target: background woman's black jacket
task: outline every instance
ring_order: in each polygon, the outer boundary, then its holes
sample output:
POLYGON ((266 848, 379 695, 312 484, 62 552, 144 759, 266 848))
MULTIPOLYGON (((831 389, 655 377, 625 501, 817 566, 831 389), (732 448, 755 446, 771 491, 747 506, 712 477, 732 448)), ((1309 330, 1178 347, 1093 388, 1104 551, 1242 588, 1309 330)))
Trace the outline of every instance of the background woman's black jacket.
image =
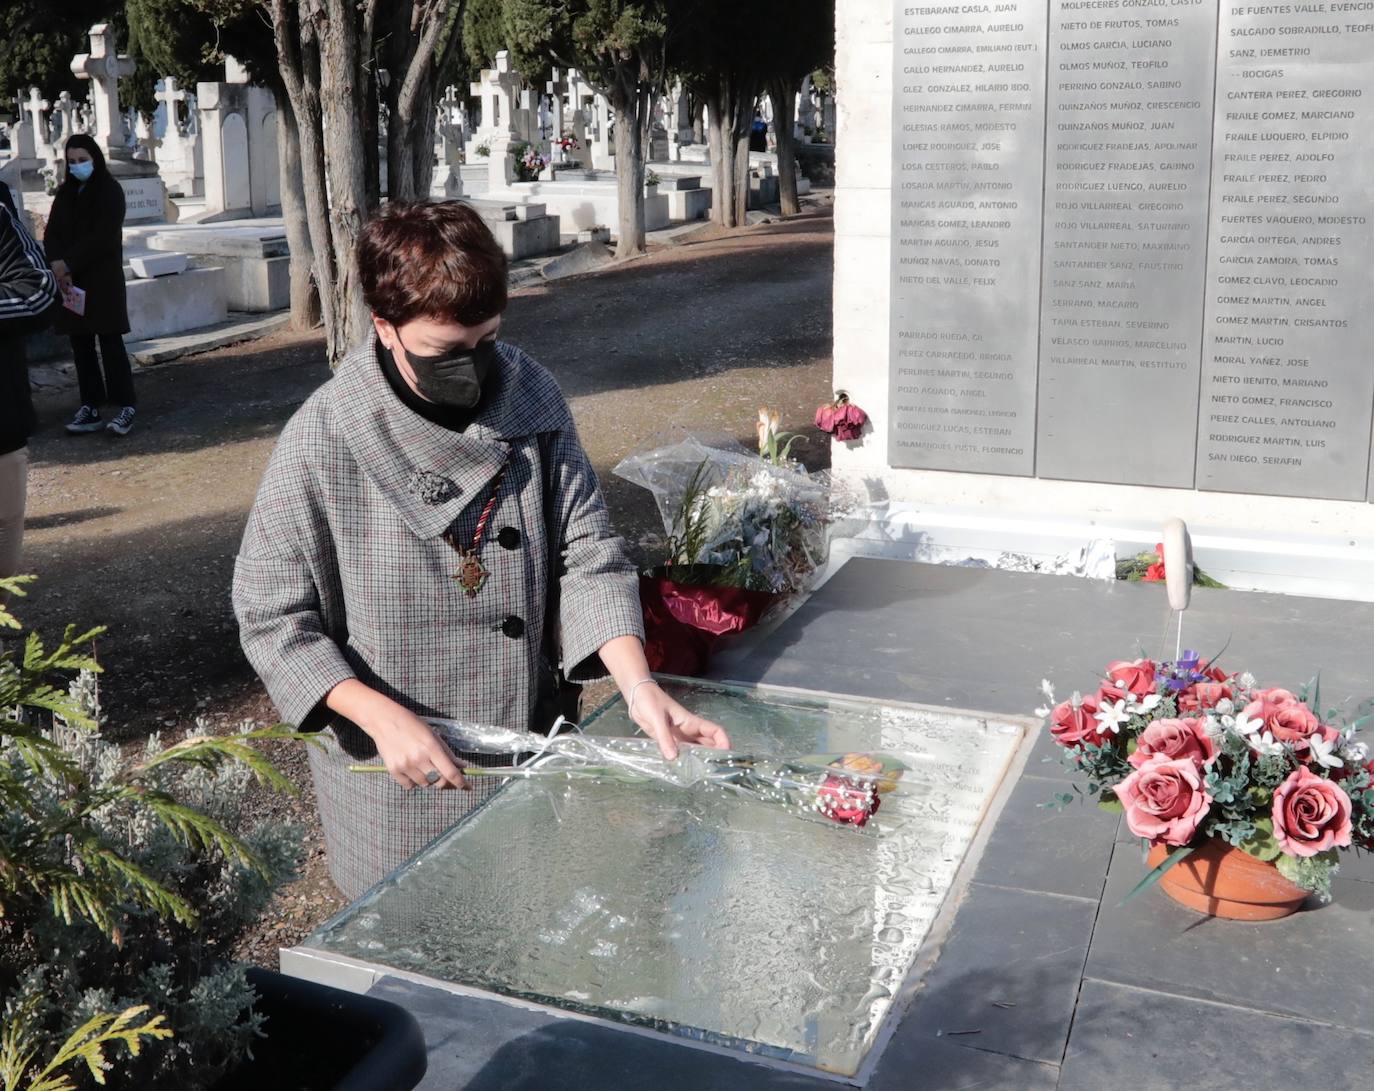
POLYGON ((57 327, 64 333, 129 333, 130 327, 127 310, 126 286, 123 273, 122 230, 125 213, 125 196, 117 180, 107 175, 101 179, 92 178, 82 189, 63 183, 53 201, 43 242, 50 262, 64 260, 72 274, 74 284, 87 292, 85 314, 82 318, 63 308, 57 327))

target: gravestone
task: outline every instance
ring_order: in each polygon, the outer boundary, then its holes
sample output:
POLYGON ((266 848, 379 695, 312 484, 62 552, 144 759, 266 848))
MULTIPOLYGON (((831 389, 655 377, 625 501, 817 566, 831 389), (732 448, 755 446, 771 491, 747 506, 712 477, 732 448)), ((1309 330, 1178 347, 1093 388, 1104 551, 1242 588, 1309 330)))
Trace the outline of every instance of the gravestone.
POLYGON ((89 30, 90 52, 77 55, 71 62, 71 70, 78 78, 90 81, 89 95, 94 111, 94 137, 107 159, 127 158, 128 137, 118 95, 118 79, 134 74, 136 64, 129 56, 117 54, 114 31, 110 23, 99 23, 89 30))
POLYGON ((173 194, 186 197, 199 196, 203 193, 203 170, 198 133, 193 131, 194 113, 194 98, 178 86, 174 77, 164 77, 155 93, 163 116, 162 145, 158 153, 158 163, 164 180, 173 194), (180 103, 186 103, 189 111, 188 121, 183 126, 179 108, 180 103))
POLYGON ((1368 498, 1374 370, 1367 361, 1374 325, 1360 264, 1374 243, 1374 143, 1374 23, 1356 7, 1327 4, 1235 6, 1222 2, 1163 4, 1125 0, 1007 0, 964 8, 897 4, 893 29, 891 272, 887 463, 900 468, 1346 500, 1368 498))
POLYGON ((275 99, 271 91, 245 82, 198 83, 196 95, 204 170, 205 211, 196 218, 201 221, 273 214, 280 210, 280 198, 275 99))

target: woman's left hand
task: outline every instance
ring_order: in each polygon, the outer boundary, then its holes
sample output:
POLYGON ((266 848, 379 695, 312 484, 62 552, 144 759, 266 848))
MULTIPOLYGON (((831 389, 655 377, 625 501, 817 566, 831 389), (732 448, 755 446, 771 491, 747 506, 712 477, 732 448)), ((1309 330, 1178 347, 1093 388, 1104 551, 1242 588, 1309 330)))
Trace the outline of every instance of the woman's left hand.
POLYGON ((686 743, 700 745, 722 750, 730 748, 730 742, 722 727, 687 710, 655 684, 647 684, 638 690, 633 719, 638 727, 657 744, 665 759, 674 761, 678 755, 678 743, 686 743))

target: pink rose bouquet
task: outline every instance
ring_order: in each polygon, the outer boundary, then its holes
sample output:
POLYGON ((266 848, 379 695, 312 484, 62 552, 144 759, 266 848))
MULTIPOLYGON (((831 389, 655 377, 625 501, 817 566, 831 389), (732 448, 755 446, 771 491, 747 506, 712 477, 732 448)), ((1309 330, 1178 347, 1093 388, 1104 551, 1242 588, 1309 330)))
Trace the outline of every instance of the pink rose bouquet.
MULTIPOLYGON (((1341 727, 1335 712, 1321 708, 1318 694, 1260 686, 1250 674, 1230 672, 1187 651, 1175 662, 1156 662, 1146 658, 1110 662, 1088 697, 1076 692, 1068 701, 1056 701, 1049 682, 1042 684, 1047 701, 1040 711, 1068 766, 1088 779, 1088 790, 1105 809, 1121 812, 1130 831, 1151 846, 1169 846, 1169 856, 1146 880, 1153 879, 1206 841, 1221 841, 1270 863, 1293 882, 1328 899, 1341 848, 1374 849, 1374 761, 1358 734, 1360 723, 1341 727)), ((1067 804, 1076 796, 1061 792, 1055 805, 1067 804)))

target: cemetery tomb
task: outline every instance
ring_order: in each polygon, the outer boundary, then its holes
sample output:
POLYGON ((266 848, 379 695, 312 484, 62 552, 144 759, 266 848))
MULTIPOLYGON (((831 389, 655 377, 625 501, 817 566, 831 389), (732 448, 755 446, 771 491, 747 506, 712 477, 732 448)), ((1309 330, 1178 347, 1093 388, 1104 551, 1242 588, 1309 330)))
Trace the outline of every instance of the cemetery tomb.
MULTIPOLYGON (((908 769, 863 830, 792 812, 791 808, 729 791, 560 777, 515 781, 307 940, 283 955, 283 969, 296 975, 365 989, 376 973, 398 975, 461 994, 475 990, 861 1081, 873 1064, 913 962, 951 901, 981 825, 1000 803, 999 788, 1018 758, 1030 721, 758 687, 678 680, 667 687, 690 708, 729 727, 735 751, 763 756, 879 751, 899 756, 908 769)), ((631 736, 632 726, 618 697, 585 723, 591 735, 631 736)))

